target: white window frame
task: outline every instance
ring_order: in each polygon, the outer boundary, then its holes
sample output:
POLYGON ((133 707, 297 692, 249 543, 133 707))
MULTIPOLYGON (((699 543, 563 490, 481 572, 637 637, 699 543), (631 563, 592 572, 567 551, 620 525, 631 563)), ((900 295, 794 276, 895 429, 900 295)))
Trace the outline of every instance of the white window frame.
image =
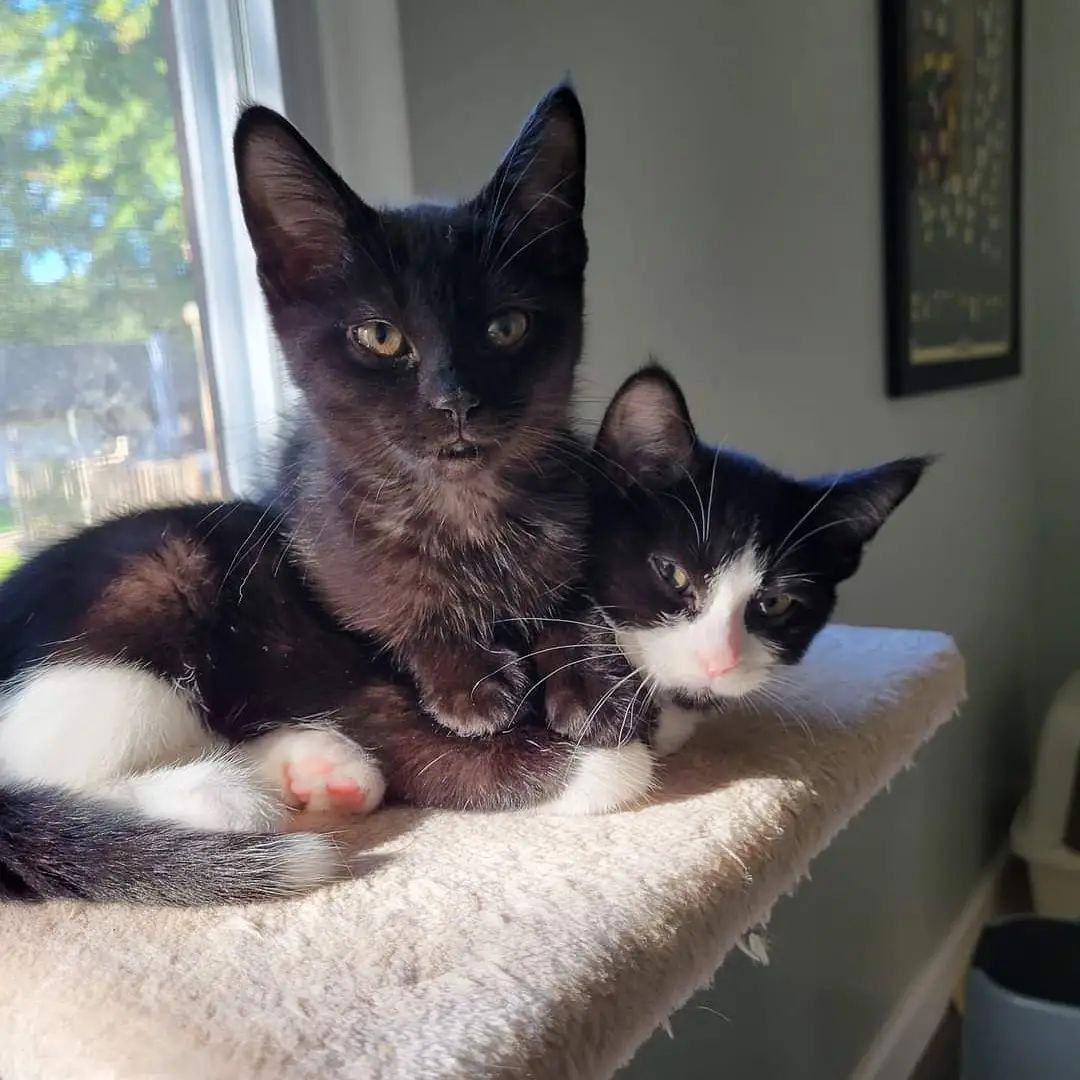
POLYGON ((236 118, 245 103, 256 102, 284 111, 273 0, 173 0, 170 6, 177 57, 177 75, 190 177, 190 197, 199 245, 206 308, 200 319, 210 348, 218 407, 217 423, 227 487, 236 495, 254 495, 265 480, 265 452, 277 432, 282 412, 292 395, 257 280, 255 260, 243 220, 232 150, 232 135, 236 118))

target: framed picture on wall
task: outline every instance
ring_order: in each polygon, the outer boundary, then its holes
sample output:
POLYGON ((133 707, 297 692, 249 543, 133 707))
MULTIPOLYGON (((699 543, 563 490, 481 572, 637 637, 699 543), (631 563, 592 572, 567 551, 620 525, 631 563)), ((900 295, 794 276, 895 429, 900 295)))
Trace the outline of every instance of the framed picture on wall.
POLYGON ((880 0, 883 101, 887 356, 888 392, 899 396, 1010 376, 1020 372, 1020 162, 1021 0, 880 0))

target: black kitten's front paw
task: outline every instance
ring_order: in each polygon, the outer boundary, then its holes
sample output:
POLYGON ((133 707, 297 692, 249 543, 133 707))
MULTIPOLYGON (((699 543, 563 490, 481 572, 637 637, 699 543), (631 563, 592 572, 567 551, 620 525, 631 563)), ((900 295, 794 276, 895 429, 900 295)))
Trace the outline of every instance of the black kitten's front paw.
POLYGON ((549 679, 545 686, 545 703, 547 723, 552 730, 577 742, 600 746, 623 745, 641 734, 655 713, 651 693, 643 684, 638 675, 622 664, 599 663, 595 668, 590 665, 560 672, 549 679))
POLYGON ((506 649, 495 649, 485 653, 484 669, 470 670, 465 665, 433 686, 425 688, 422 697, 423 707, 441 724, 461 736, 478 736, 489 735, 508 729, 521 714, 529 682, 527 666, 516 653, 506 649), (465 680, 475 675, 470 683, 465 680))

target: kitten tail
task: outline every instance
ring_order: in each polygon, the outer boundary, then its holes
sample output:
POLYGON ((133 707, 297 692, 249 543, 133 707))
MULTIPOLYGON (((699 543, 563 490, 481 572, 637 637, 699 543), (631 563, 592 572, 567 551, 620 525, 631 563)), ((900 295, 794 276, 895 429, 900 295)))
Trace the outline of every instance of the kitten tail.
POLYGON ((343 864, 331 839, 313 834, 266 834, 198 831, 154 820, 111 802, 45 786, 0 787, 0 901, 62 899, 180 905, 263 901, 299 893, 342 876, 343 864))

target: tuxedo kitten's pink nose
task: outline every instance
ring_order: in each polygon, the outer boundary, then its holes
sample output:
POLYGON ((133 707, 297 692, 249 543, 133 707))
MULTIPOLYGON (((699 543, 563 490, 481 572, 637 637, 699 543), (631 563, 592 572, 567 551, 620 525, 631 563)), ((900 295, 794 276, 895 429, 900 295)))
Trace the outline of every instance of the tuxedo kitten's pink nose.
POLYGON ((728 673, 738 665, 739 657, 726 651, 721 653, 699 654, 698 658, 702 670, 708 679, 713 679, 728 673))
POLYGON ((742 632, 737 622, 733 619, 726 629, 723 642, 717 647, 708 652, 699 652, 697 658, 703 672, 707 678, 714 679, 730 672, 740 664, 742 649, 742 632))

